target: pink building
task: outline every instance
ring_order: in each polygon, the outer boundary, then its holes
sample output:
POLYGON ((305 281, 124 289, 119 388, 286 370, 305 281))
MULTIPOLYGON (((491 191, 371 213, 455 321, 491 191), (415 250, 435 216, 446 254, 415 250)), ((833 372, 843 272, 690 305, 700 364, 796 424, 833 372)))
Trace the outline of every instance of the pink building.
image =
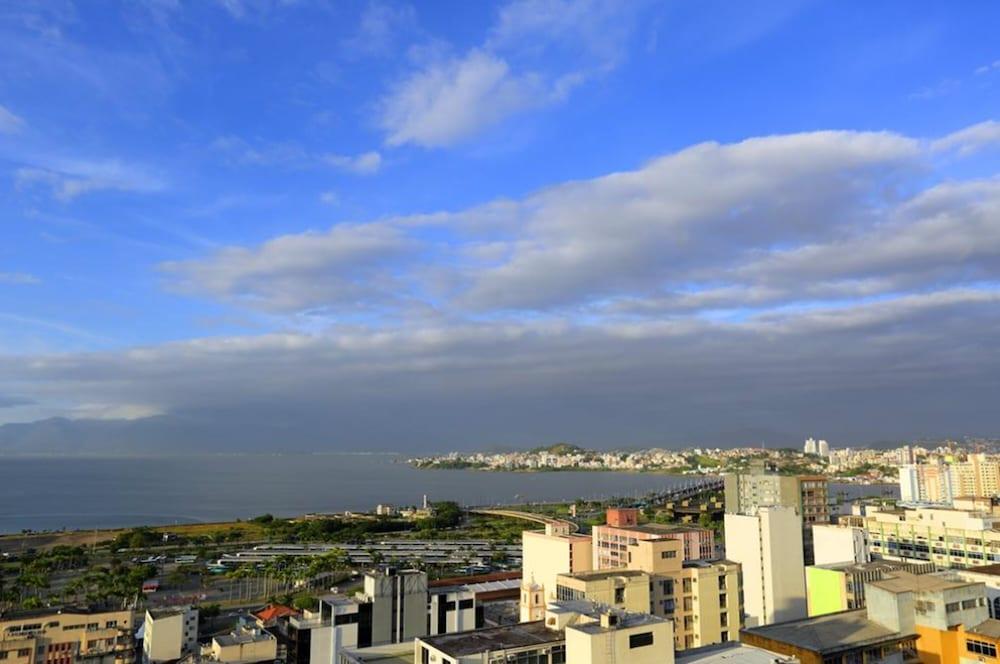
POLYGON ((639 510, 632 508, 612 508, 607 510, 606 525, 592 527, 594 570, 628 567, 627 546, 641 540, 673 539, 682 540, 684 560, 711 560, 715 558, 714 530, 691 525, 669 524, 638 524, 639 510))

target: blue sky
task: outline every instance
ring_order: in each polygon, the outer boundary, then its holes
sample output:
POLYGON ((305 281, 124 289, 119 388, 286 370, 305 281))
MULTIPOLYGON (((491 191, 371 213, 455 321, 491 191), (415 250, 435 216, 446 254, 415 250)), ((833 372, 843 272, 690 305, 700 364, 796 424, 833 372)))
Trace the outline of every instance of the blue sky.
MULTIPOLYGON (((23 2, 0 7, 0 364, 0 424, 51 417, 130 419, 216 408, 220 419, 260 401, 315 425, 302 438, 330 424, 321 414, 391 402, 421 411, 416 437, 425 444, 574 438, 600 442, 695 440, 723 429, 762 428, 859 438, 989 430, 997 424, 968 401, 899 425, 914 403, 941 402, 935 390, 981 395, 997 388, 977 353, 987 352, 989 338, 967 339, 943 353, 941 341, 956 338, 948 320, 990 323, 997 314, 1000 64, 997 3, 696 2, 529 0, 494 2, 153 1, 130 3, 23 2), (793 368, 822 373, 857 367, 828 391, 804 397, 793 368), (776 334, 798 356, 788 367, 757 364, 776 334), (664 412, 646 402, 675 391, 694 401, 664 412), (272 381, 253 391, 229 372, 234 367, 272 381), (580 394, 572 388, 606 370, 604 390, 580 394), (580 417, 602 398, 607 416, 599 426, 580 417), (758 398, 727 390, 735 375, 746 379, 758 398), (467 417, 455 418, 456 397, 475 393, 467 417), (873 385, 885 390, 885 409, 867 407, 873 385), (903 350, 926 361, 917 368, 892 353, 903 350), (691 344, 719 343, 691 360, 691 344), (843 343, 857 351, 831 365, 843 343), (486 412, 488 403, 501 403, 499 422, 486 412), (493 347, 510 360, 497 368, 493 347)), ((359 416, 340 445, 398 437, 359 416)))

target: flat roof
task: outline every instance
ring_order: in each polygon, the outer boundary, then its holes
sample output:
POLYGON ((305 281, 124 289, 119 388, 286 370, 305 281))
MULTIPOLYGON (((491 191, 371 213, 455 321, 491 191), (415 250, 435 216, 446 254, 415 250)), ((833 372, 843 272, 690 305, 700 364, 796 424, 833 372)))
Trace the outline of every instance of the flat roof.
POLYGON ((228 646, 258 642, 270 641, 276 638, 267 631, 261 631, 257 633, 247 632, 225 634, 212 637, 222 646, 228 646))
POLYGON ((893 593, 916 592, 935 592, 971 586, 978 582, 958 580, 930 574, 919 575, 900 570, 892 571, 892 575, 877 581, 870 582, 871 585, 893 593))
POLYGON ((858 609, 758 627, 742 629, 742 633, 756 635, 824 655, 836 652, 885 642, 896 641, 906 638, 916 638, 915 634, 901 634, 868 619, 866 609, 858 609))
POLYGON ((987 620, 967 630, 970 634, 977 634, 989 637, 995 639, 1000 639, 1000 620, 994 619, 987 619, 987 620))
POLYGON ((615 624, 608 627, 602 626, 599 618, 591 622, 567 626, 567 629, 571 629, 590 634, 600 634, 615 631, 619 629, 664 622, 664 619, 647 613, 630 613, 614 612, 618 619, 615 624))
POLYGON ((615 577, 633 577, 648 576, 648 573, 641 570, 637 570, 622 568, 617 569, 612 569, 576 572, 559 574, 558 576, 562 576, 580 579, 594 580, 615 577))
POLYGON ((412 640, 404 643, 388 644, 363 648, 347 648, 341 651, 342 656, 355 664, 414 664, 414 646, 412 640))
POLYGON ((797 658, 781 655, 736 641, 686 650, 677 652, 675 656, 675 664, 775 664, 787 662, 798 662, 797 658))
POLYGON ((920 566, 933 565, 932 561, 915 562, 911 561, 907 562, 899 561, 878 560, 865 563, 846 562, 832 563, 811 566, 819 569, 837 571, 863 572, 881 570, 895 573, 901 571, 906 572, 908 567, 920 565, 920 566))
POLYGON ((147 609, 147 613, 154 619, 159 619, 183 614, 190 610, 190 607, 175 607, 173 608, 167 608, 147 609))
POLYGON ((967 568, 961 571, 994 576, 1000 576, 1000 564, 989 564, 991 565, 986 565, 967 568))
POLYGON ((451 657, 461 657, 489 651, 562 643, 565 639, 564 632, 548 629, 542 620, 523 623, 440 635, 419 639, 424 643, 451 657))

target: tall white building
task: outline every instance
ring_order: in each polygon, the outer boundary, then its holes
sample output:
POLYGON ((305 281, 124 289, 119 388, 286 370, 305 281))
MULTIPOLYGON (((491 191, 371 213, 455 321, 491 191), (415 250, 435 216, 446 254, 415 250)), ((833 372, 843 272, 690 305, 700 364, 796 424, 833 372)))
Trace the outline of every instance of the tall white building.
POLYGON ((804 454, 817 454, 817 441, 811 437, 806 440, 804 446, 804 454))
POLYGON ((829 456, 829 446, 827 440, 819 440, 817 444, 817 454, 823 457, 829 456))
POLYGON ((742 564, 746 627, 753 627, 807 617, 805 577, 802 547, 802 521, 795 508, 782 506, 763 506, 751 515, 725 513, 725 530, 726 558, 742 564))
POLYGON ((147 609, 143 630, 143 663, 148 664, 175 661, 187 655, 197 654, 199 650, 197 639, 199 612, 197 608, 185 607, 158 609, 147 609))

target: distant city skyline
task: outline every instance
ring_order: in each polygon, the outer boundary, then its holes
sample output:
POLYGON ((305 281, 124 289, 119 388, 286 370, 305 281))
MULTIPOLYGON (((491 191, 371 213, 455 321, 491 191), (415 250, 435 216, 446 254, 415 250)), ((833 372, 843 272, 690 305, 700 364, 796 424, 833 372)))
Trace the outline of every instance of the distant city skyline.
POLYGON ((229 0, 216 3, 20 3, 0 9, 0 264, 0 451, 161 449, 448 450, 570 442, 588 446, 801 444, 812 435, 838 448, 876 441, 1000 433, 996 397, 1000 390, 1000 117, 999 7, 993 2, 859 5, 794 1, 755 4, 526 0, 492 3, 344 3, 229 0))

